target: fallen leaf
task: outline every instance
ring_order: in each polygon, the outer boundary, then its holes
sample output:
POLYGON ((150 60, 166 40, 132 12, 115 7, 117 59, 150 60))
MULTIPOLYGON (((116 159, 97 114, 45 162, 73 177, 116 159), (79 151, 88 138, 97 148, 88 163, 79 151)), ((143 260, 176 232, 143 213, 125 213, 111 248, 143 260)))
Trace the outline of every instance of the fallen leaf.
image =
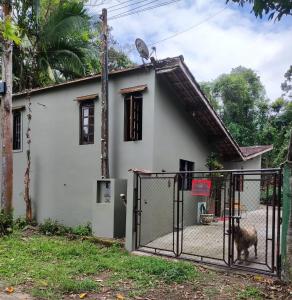
POLYGON ((5 292, 10 294, 14 292, 14 288, 12 287, 6 287, 5 290, 5 292))
POLYGON ((87 297, 87 293, 81 293, 83 294, 79 294, 79 298, 82 299, 86 298, 87 297))
POLYGON ((40 281, 41 285, 46 286, 48 286, 48 283, 44 280, 42 280, 40 281))
POLYGON ((126 298, 121 294, 117 294, 116 297, 116 299, 120 300, 124 300, 126 298))
POLYGON ((261 282, 264 281, 264 277, 263 277, 259 275, 255 275, 254 278, 254 280, 261 282))

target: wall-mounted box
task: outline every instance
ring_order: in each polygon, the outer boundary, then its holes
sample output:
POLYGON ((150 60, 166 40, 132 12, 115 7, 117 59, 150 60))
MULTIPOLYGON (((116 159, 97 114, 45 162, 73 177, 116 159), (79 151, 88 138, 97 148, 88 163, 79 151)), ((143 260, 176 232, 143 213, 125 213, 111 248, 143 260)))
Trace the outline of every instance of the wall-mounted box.
POLYGON ((127 194, 127 179, 97 179, 95 187, 95 197, 92 208, 92 226, 93 234, 98 237, 117 238, 121 238, 125 236, 126 210, 125 205, 120 196, 122 194, 127 194))

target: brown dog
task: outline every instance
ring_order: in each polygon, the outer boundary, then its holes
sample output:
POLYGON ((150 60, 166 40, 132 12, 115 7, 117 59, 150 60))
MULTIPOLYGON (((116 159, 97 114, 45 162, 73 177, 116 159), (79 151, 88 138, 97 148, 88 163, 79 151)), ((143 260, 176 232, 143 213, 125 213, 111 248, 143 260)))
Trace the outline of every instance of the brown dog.
POLYGON ((241 255, 242 251, 244 251, 245 259, 245 261, 247 261, 249 256, 249 250, 248 252, 249 247, 254 246, 255 258, 257 258, 257 242, 258 244, 257 232, 254 226, 249 226, 241 227, 237 225, 236 227, 235 225, 233 231, 234 239, 237 249, 237 258, 240 262, 241 260, 241 255))

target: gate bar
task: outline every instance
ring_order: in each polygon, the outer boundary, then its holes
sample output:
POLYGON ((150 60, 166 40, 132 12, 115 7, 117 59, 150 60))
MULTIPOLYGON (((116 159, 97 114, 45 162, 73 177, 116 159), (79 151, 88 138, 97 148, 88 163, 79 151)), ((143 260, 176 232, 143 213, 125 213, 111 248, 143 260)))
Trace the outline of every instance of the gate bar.
MULTIPOLYGON (((180 174, 189 174, 187 173, 194 174, 203 174, 218 173, 218 170, 212 170, 210 171, 184 171, 164 172, 159 172, 141 173, 141 174, 145 175, 145 178, 149 178, 149 176, 154 175, 161 175, 180 174)), ((220 173, 225 173, 242 174, 240 173, 247 174, 248 172, 252 172, 252 174, 256 172, 269 173, 271 174, 272 171, 277 172, 281 171, 281 168, 270 168, 268 169, 244 169, 241 173, 238 169, 226 170, 219 170, 220 173)), ((137 172, 138 174, 140 173, 138 172, 137 172)))
POLYGON ((279 278, 281 274, 281 264, 280 245, 280 229, 281 221, 280 223, 281 213, 281 190, 283 177, 282 176, 282 168, 278 176, 279 180, 278 181, 278 187, 277 185, 278 190, 277 205, 277 237, 276 248, 277 262, 277 274, 279 278))
POLYGON ((275 205, 276 191, 277 193, 276 186, 276 176, 274 176, 273 181, 273 189, 272 206, 272 270, 275 271, 275 220, 275 205))

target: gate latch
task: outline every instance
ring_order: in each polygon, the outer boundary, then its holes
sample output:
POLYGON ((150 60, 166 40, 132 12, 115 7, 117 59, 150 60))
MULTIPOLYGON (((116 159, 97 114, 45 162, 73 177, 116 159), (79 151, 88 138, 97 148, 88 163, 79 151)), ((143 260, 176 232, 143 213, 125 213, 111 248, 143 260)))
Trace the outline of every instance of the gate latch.
POLYGON ((241 219, 241 216, 231 216, 232 219, 235 219, 237 224, 239 224, 239 220, 241 219))
POLYGON ((241 218, 241 216, 230 216, 230 218, 238 220, 242 219, 241 218))

